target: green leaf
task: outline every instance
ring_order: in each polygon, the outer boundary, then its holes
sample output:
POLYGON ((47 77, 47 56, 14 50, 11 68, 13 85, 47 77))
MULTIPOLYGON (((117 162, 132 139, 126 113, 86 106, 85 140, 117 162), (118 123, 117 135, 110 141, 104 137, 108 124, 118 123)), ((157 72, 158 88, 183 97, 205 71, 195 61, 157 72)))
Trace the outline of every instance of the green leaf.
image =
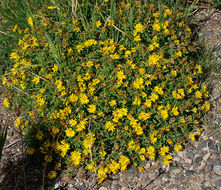
POLYGON ((60 57, 51 39, 45 30, 45 34, 49 44, 49 46, 52 52, 53 56, 53 57, 59 68, 60 72, 63 72, 61 70, 60 57))

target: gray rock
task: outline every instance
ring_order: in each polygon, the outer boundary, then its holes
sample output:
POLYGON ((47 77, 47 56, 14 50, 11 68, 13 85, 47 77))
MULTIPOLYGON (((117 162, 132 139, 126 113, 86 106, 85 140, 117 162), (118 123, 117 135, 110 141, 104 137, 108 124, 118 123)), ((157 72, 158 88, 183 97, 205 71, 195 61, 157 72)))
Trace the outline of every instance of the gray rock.
POLYGON ((208 142, 204 141, 200 144, 199 143, 198 150, 201 151, 202 151, 203 148, 207 148, 207 143, 208 142))
POLYGON ((58 184, 60 183, 56 183, 54 186, 54 189, 58 189, 60 185, 58 184))
POLYGON ((87 190, 87 188, 85 184, 83 184, 79 186, 78 189, 81 190, 87 190))
POLYGON ((179 167, 172 169, 171 172, 173 175, 176 175, 182 172, 184 170, 180 167, 179 167))
POLYGON ((122 187, 118 184, 116 184, 114 188, 114 190, 120 190, 121 188, 122 187))
POLYGON ((211 165, 207 165, 206 170, 206 172, 211 172, 213 168, 213 166, 211 165))
POLYGON ((196 157, 194 160, 194 162, 199 164, 203 159, 202 156, 198 156, 200 157, 196 157))
POLYGON ((218 148, 217 145, 212 144, 210 147, 210 149, 214 152, 218 152, 218 148))
POLYGON ((107 188, 105 187, 100 187, 99 190, 107 190, 107 188))
POLYGON ((221 180, 217 181, 215 183, 216 187, 221 187, 221 180))
POLYGON ((182 174, 181 173, 178 177, 179 182, 180 181, 183 181, 185 178, 186 177, 182 174))
POLYGON ((219 51, 220 49, 219 45, 216 45, 213 49, 212 51, 215 52, 219 51))
POLYGON ((188 176, 194 175, 195 171, 191 170, 187 170, 186 173, 187 177, 188 176))
POLYGON ((204 161, 206 162, 210 156, 211 154, 212 153, 207 153, 203 158, 204 161))
POLYGON ((187 159, 186 158, 185 163, 190 164, 192 164, 192 160, 191 159, 187 159))
POLYGON ((199 152, 199 150, 195 149, 192 151, 194 155, 198 154, 199 152))
POLYGON ((221 176, 221 165, 215 165, 213 168, 213 170, 217 175, 221 176))
POLYGON ((214 165, 214 160, 211 158, 210 158, 206 161, 207 165, 212 165, 210 166, 214 165))
POLYGON ((190 152, 187 152, 186 157, 189 159, 193 159, 194 157, 194 153, 190 152))

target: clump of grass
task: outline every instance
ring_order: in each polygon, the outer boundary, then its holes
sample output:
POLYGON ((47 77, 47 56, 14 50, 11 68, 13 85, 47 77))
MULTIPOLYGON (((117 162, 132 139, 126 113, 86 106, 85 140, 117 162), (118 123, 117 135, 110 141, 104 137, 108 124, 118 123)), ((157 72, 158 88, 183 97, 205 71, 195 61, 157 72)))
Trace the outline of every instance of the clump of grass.
POLYGON ((170 152, 181 150, 186 139, 195 140, 196 132, 200 132, 199 120, 210 108, 207 88, 202 79, 204 67, 197 57, 197 42, 191 40, 191 30, 185 22, 185 15, 177 10, 173 10, 165 5, 155 3, 149 4, 144 1, 123 1, 115 3, 114 1, 98 1, 94 3, 84 0, 82 4, 72 4, 72 17, 53 5, 45 6, 34 14, 27 16, 27 22, 29 27, 25 29, 15 49, 10 55, 12 67, 6 71, 2 79, 5 97, 4 102, 6 108, 17 109, 22 111, 15 121, 15 126, 23 130, 27 137, 28 146, 27 153, 41 152, 44 164, 53 168, 48 174, 49 179, 55 178, 59 169, 64 164, 72 173, 81 167, 92 172, 97 172, 98 183, 101 183, 110 174, 125 170, 130 165, 139 166, 141 170, 145 160, 155 160, 160 159, 164 165, 169 165, 173 158, 170 152))

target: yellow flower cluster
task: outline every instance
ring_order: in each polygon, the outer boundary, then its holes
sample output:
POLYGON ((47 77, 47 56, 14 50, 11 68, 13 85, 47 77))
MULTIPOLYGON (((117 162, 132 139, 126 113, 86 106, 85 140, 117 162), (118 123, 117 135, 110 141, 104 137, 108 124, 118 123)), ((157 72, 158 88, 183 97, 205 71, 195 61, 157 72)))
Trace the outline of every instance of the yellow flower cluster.
MULTIPOLYGON (((45 9, 46 13, 38 12, 38 16, 32 16, 27 19, 30 27, 24 30, 24 34, 18 43, 18 47, 9 55, 13 64, 2 79, 2 84, 6 87, 4 102, 6 108, 16 108, 27 111, 15 120, 15 126, 30 132, 33 143, 40 146, 33 148, 31 143, 27 150, 28 155, 39 151, 43 156, 45 162, 57 161, 61 164, 66 164, 70 169, 82 167, 93 172, 97 171, 97 176, 99 184, 110 174, 125 170, 131 164, 138 166, 145 160, 154 160, 160 158, 164 165, 169 165, 172 161, 171 150, 178 151, 182 150, 183 137, 188 133, 190 139, 194 142, 196 134, 192 132, 199 127, 199 121, 203 114, 210 110, 210 103, 205 100, 209 97, 206 85, 199 83, 198 76, 203 73, 203 68, 199 62, 187 58, 186 55, 195 54, 192 50, 191 31, 184 21, 169 8, 164 6, 162 11, 158 12, 154 4, 144 5, 135 0, 130 4, 123 0, 116 9, 119 14, 103 23, 103 17, 98 16, 91 22, 89 31, 85 30, 86 25, 80 20, 69 21, 64 15, 64 21, 60 23, 54 22, 54 16, 49 16, 53 11, 57 11, 56 7, 50 6, 45 9), (129 11, 133 11, 134 19, 132 23, 128 16, 129 11), (150 10, 147 17, 145 10, 150 10), (129 9, 132 5, 136 8, 129 9), (121 32, 112 32, 116 30, 121 32)), ((47 174, 50 179, 56 178, 58 169, 62 166, 58 165, 47 174)), ((107 4, 102 3, 101 8, 107 8, 107 4)))

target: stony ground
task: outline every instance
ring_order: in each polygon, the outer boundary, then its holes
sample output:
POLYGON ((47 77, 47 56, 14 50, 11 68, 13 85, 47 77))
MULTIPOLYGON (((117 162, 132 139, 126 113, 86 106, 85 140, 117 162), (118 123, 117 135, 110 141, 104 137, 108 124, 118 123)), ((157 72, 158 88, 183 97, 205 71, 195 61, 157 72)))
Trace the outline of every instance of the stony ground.
MULTIPOLYGON (((52 186, 56 190, 62 189, 69 190, 85 190, 89 189, 108 190, 174 190, 221 190, 221 153, 220 151, 221 143, 221 70, 218 72, 212 73, 208 80, 209 88, 210 86, 212 110, 204 117, 202 126, 204 130, 199 139, 195 142, 190 142, 185 145, 185 149, 173 155, 174 157, 173 164, 167 167, 162 166, 161 162, 155 163, 148 162, 145 167, 144 171, 140 172, 135 168, 130 168, 126 171, 115 175, 99 185, 94 181, 94 176, 85 177, 83 173, 79 172, 77 177, 71 179, 66 175, 65 171, 52 183, 46 183, 47 186, 52 186)), ((0 189, 9 190, 13 189, 16 190, 24 190, 24 173, 22 169, 24 163, 26 168, 26 179, 27 189, 38 189, 41 183, 41 177, 42 171, 39 170, 37 161, 33 162, 30 158, 23 163, 21 160, 22 146, 22 142, 18 140, 19 133, 11 127, 3 154, 3 160, 0 166, 0 189)), ((202 17, 199 22, 199 28, 200 38, 205 41, 206 46, 211 48, 213 54, 214 66, 221 69, 221 10, 211 9, 200 9, 194 13, 197 18, 202 17)), ((2 105, 0 105, 0 117, 13 118, 2 110, 2 105)))

